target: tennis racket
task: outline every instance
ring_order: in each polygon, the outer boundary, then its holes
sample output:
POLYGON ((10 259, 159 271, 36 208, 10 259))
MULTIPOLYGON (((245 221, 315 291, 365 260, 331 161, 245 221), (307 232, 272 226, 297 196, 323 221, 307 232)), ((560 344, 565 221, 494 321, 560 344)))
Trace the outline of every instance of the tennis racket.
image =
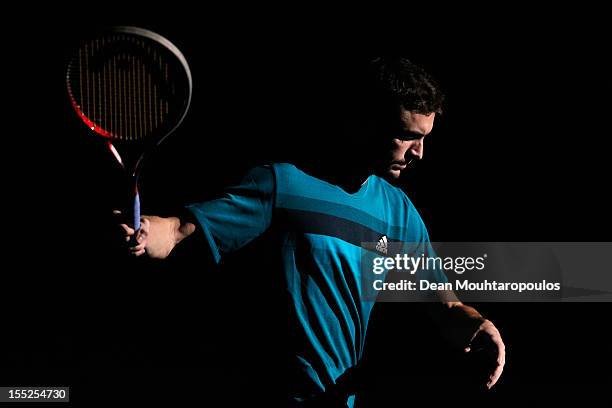
POLYGON ((187 114, 192 97, 192 77, 186 59, 176 46, 160 35, 148 30, 135 27, 121 26, 110 28, 82 42, 69 60, 66 77, 66 83, 70 101, 78 116, 89 129, 91 134, 105 139, 109 150, 130 178, 131 206, 127 213, 131 215, 132 226, 136 232, 140 229, 140 199, 138 189, 138 180, 144 157, 177 129, 187 114))

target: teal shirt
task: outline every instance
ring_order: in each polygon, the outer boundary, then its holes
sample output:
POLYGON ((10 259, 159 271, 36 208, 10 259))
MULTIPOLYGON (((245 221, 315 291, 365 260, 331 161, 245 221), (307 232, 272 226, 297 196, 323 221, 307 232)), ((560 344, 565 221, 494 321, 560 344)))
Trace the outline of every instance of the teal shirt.
POLYGON ((385 235, 389 241, 429 243, 428 234, 420 216, 404 192, 375 175, 370 176, 357 192, 350 194, 339 187, 309 175, 290 164, 273 164, 252 169, 238 186, 228 188, 222 198, 189 206, 200 225, 212 256, 218 263, 225 255, 242 247, 272 228, 279 245, 282 273, 289 300, 292 336, 296 342, 294 366, 302 373, 302 380, 291 392, 296 401, 323 391, 349 368, 355 366, 362 357, 369 319, 374 303, 362 299, 362 281, 361 270, 362 242, 376 242, 385 235))

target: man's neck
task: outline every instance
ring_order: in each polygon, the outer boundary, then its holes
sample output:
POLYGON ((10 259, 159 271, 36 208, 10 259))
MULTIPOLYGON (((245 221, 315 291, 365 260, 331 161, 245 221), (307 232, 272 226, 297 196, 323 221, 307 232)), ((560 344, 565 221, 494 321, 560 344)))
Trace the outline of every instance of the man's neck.
POLYGON ((309 163, 305 164, 304 169, 310 174, 325 181, 338 186, 350 194, 357 192, 365 183, 369 176, 373 174, 372 167, 368 165, 365 161, 356 160, 349 164, 332 160, 322 160, 315 163, 309 163))

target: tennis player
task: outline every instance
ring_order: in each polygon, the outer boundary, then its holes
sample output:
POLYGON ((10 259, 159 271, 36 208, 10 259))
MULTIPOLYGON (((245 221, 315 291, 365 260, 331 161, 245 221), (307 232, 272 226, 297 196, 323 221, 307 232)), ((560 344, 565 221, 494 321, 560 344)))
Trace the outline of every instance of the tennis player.
MULTIPOLYGON (((406 194, 393 184, 412 162, 423 159, 424 145, 442 108, 443 96, 437 84, 428 73, 405 58, 378 58, 371 61, 361 82, 354 85, 338 112, 349 125, 345 127, 340 151, 326 152, 334 159, 324 172, 287 163, 274 163, 254 168, 245 175, 241 183, 227 189, 222 198, 187 206, 185 213, 170 217, 143 216, 141 229, 136 233, 137 245, 129 249, 133 255, 165 259, 180 242, 196 234, 202 234, 205 250, 217 262, 261 236, 273 241, 279 270, 265 273, 276 273, 286 290, 294 352, 287 377, 294 380, 287 391, 287 406, 353 406, 355 369, 362 357, 373 302, 361 299, 361 242, 429 242, 428 232, 419 214, 406 194)), ((439 319, 451 330, 467 329, 469 333, 461 346, 469 353, 471 340, 486 338, 496 357, 485 387, 492 388, 501 376, 505 361, 505 347, 497 327, 474 309, 458 301, 441 299, 446 314, 439 319)), ((134 235, 134 230, 123 223, 126 242, 134 235)))

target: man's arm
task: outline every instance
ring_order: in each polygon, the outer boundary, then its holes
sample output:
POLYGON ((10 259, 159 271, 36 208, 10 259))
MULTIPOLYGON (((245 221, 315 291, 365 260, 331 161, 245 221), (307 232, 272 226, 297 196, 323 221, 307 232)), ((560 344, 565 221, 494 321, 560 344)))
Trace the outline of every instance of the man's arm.
MULTIPOLYGON (((140 256, 146 253, 149 257, 157 259, 165 259, 180 242, 194 233, 196 227, 193 223, 182 221, 177 217, 142 216, 141 221, 141 227, 136 236, 137 245, 132 246, 128 249, 133 256, 140 256)), ((134 234, 134 229, 125 224, 120 224, 125 233, 124 240, 129 242, 134 234)))
MULTIPOLYGON (((442 308, 432 308, 432 315, 438 325, 453 344, 462 348, 467 353, 481 351, 481 345, 484 352, 489 352, 493 357, 491 362, 493 366, 486 384, 488 389, 492 388, 497 382, 502 374, 505 363, 505 346, 499 331, 491 321, 483 317, 477 310, 458 301, 442 300, 442 308)), ((449 295, 441 294, 441 299, 448 299, 449 295)))
MULTIPOLYGON (((137 245, 132 245, 129 252, 136 256, 146 254, 152 258, 163 259, 167 257, 178 243, 193 234, 196 230, 200 231, 214 261, 218 263, 223 255, 239 249, 263 234, 271 225, 274 203, 275 177, 271 166, 259 166, 250 170, 238 185, 226 188, 219 198, 187 206, 182 213, 178 210, 177 216, 166 217, 150 216, 142 217, 141 228, 136 234, 137 245)), ((135 231, 126 224, 122 224, 125 240, 129 243, 135 231)))

